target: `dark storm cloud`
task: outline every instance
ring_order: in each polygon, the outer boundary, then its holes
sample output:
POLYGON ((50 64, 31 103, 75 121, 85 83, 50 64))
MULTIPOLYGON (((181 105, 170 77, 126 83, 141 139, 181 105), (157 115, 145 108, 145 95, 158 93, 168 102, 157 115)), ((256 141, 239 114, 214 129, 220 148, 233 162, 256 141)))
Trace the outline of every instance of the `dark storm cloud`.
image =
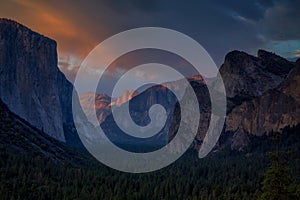
POLYGON ((146 1, 142 0, 138 1, 126 1, 131 3, 124 4, 120 3, 125 1, 110 1, 108 5, 111 10, 115 9, 121 13, 127 13, 125 17, 129 29, 141 26, 160 26, 177 30, 182 32, 194 38, 208 50, 218 65, 222 64, 225 54, 234 49, 243 50, 251 53, 271 42, 279 40, 299 40, 300 34, 300 14, 299 10, 300 6, 300 1, 292 0, 247 0, 243 1, 229 0, 225 0, 199 1, 195 0, 189 1, 173 1, 169 0, 161 1, 146 1))
MULTIPOLYGON (((130 0, 126 1, 122 0, 104 0, 98 1, 94 0, 88 1, 79 0, 75 2, 70 0, 61 1, 57 0, 49 1, 32 1, 13 0, 1 3, 0 16, 15 19, 37 31, 51 37, 57 41, 61 61, 62 69, 72 70, 76 70, 76 67, 68 67, 64 58, 76 57, 82 60, 92 48, 100 42, 113 35, 122 31, 138 27, 155 26, 169 28, 185 33, 196 40, 205 47, 218 65, 222 64, 225 54, 234 49, 242 50, 253 53, 267 43, 278 40, 299 40, 300 32, 299 21, 300 23, 299 1, 287 0, 289 1, 269 0, 246 0, 242 1, 232 0, 192 0, 188 1, 160 0, 130 0)), ((69 64, 71 66, 81 64, 77 62, 69 64)))
POLYGON ((108 16, 112 23, 107 25, 113 34, 126 29, 144 26, 159 26, 174 29, 182 32, 194 38, 208 50, 218 65, 222 63, 224 55, 229 51, 236 49, 248 51, 252 48, 261 45, 261 40, 258 36, 257 30, 255 29, 254 24, 249 23, 244 19, 258 19, 262 17, 266 6, 255 4, 249 1, 245 4, 235 4, 233 3, 227 4, 222 1, 197 1, 195 0, 187 2, 181 1, 172 1, 168 0, 164 1, 125 1, 103 1, 105 6, 115 14, 108 16))
POLYGON ((269 40, 300 40, 300 1, 294 0, 288 0, 284 1, 276 1, 273 7, 269 8, 265 13, 264 19, 261 23, 260 26, 263 30, 266 38, 269 40))
POLYGON ((102 0, 104 1, 102 2, 111 7, 112 10, 117 10, 115 11, 126 13, 126 12, 130 12, 133 10, 138 10, 144 12, 154 12, 160 9, 160 5, 158 4, 162 3, 162 1, 156 0, 148 1, 150 0, 129 0, 131 1, 117 0, 112 1, 110 0, 102 0))
POLYGON ((222 11, 223 9, 226 13, 226 11, 230 11, 238 13, 242 15, 246 18, 255 21, 257 21, 263 18, 265 10, 272 6, 273 6, 273 2, 269 0, 259 0, 245 1, 228 0, 224 1, 220 0, 215 0, 220 6, 222 11))

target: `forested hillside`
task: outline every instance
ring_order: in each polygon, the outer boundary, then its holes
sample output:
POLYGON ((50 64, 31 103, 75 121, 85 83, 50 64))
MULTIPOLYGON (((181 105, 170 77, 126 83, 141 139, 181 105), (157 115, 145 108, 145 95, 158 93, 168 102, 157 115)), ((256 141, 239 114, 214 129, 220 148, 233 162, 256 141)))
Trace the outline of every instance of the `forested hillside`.
MULTIPOLYGON (((80 155, 77 160, 83 161, 81 164, 77 162, 57 162, 50 157, 41 156, 37 149, 26 152, 15 151, 10 145, 1 143, 0 148, 0 195, 1 199, 116 199, 228 199, 234 199, 238 200, 245 199, 257 199, 261 194, 262 182, 264 178, 263 174, 271 164, 270 158, 265 153, 269 151, 274 151, 275 147, 270 140, 271 136, 259 137, 252 136, 250 145, 241 152, 231 150, 229 146, 220 151, 211 153, 208 157, 200 160, 192 150, 188 152, 181 158, 170 166, 155 172, 144 174, 130 174, 119 172, 102 165, 91 157, 80 155)), ((299 197, 300 171, 300 139, 298 135, 300 126, 285 129, 281 137, 280 149, 284 150, 288 149, 292 152, 289 157, 288 165, 291 169, 292 181, 290 187, 293 193, 299 197)), ((12 144, 22 139, 17 136, 18 131, 1 133, 2 142, 4 136, 12 139, 12 144)), ((59 158, 61 153, 57 152, 59 158)))

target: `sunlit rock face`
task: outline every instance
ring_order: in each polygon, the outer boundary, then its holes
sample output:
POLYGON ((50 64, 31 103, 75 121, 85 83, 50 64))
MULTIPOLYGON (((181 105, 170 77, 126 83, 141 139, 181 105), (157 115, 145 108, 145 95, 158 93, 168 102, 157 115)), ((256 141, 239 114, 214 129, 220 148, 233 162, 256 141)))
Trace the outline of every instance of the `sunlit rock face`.
POLYGON ((57 45, 55 41, 34 32, 22 25, 10 20, 4 19, 0 19, 0 97, 4 103, 8 105, 9 109, 36 127, 53 137, 61 141, 65 141, 64 128, 73 123, 72 118, 72 92, 73 86, 60 71, 57 66, 57 53, 56 49, 57 45))
POLYGON ((108 95, 104 94, 96 94, 90 93, 86 93, 79 96, 81 106, 85 114, 88 118, 91 118, 93 114, 94 116, 96 110, 98 121, 94 121, 92 122, 95 126, 96 125, 102 122, 106 117, 108 115, 112 112, 110 112, 111 104, 111 99, 108 95))
POLYGON ((81 106, 85 114, 88 118, 92 120, 92 116, 96 113, 97 121, 93 121, 92 123, 97 126, 103 122, 107 116, 111 114, 111 108, 120 106, 124 103, 130 101, 133 97, 137 95, 138 93, 132 90, 125 90, 122 95, 122 96, 116 98, 112 98, 106 94, 102 94, 86 93, 80 95, 79 98, 81 106))
POLYGON ((138 92, 137 92, 133 90, 125 90, 121 96, 114 99, 113 100, 111 104, 112 106, 116 105, 114 106, 119 106, 124 103, 130 100, 137 95, 138 95, 138 92))

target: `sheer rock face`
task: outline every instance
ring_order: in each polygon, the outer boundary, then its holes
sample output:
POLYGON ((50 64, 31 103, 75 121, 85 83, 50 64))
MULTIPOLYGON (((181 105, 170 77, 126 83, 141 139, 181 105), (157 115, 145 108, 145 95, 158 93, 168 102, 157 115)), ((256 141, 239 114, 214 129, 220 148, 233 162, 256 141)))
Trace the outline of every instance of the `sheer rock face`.
POLYGON ((250 101, 244 101, 241 105, 234 108, 231 113, 228 114, 227 119, 227 130, 235 130, 239 128, 243 128, 247 132, 257 135, 261 135, 266 132, 273 130, 274 131, 278 131, 285 126, 290 125, 294 125, 300 122, 300 112, 299 108, 300 102, 300 91, 299 87, 300 81, 300 67, 299 62, 290 72, 286 78, 277 88, 270 90, 266 92, 262 95, 250 101))
MULTIPOLYGON (((241 104, 233 108, 226 118, 226 131, 235 132, 234 138, 240 138, 243 134, 243 138, 247 138, 247 135, 251 134, 260 136, 268 133, 272 131, 278 131, 287 126, 292 126, 300 123, 300 91, 299 87, 300 81, 300 64, 298 60, 293 69, 289 71, 284 80, 275 88, 267 91, 261 95, 251 100, 245 101, 241 104)), ((271 61, 272 55, 271 53, 267 58, 269 63, 272 63, 275 69, 273 72, 278 70, 284 75, 288 70, 283 67, 289 66, 285 60, 277 56, 271 61), (280 65, 283 69, 278 69, 280 65)), ((234 140, 232 144, 232 148, 240 148, 247 145, 248 139, 238 141, 234 140)))
POLYGON ((222 76, 226 90, 226 93, 228 101, 228 112, 230 112, 233 107, 240 104, 244 101, 250 100, 261 95, 268 90, 276 88, 284 79, 292 68, 293 68, 293 64, 286 60, 274 54, 267 52, 263 50, 258 50, 258 58, 239 51, 232 51, 226 55, 224 64, 220 67, 220 72, 222 76))
POLYGON ((64 131, 64 127, 72 123, 72 92, 73 86, 60 71, 57 66, 57 61, 56 42, 50 39, 32 31, 24 26, 13 21, 5 19, 0 19, 0 97, 9 109, 36 127, 53 137, 61 141, 65 141, 64 131))

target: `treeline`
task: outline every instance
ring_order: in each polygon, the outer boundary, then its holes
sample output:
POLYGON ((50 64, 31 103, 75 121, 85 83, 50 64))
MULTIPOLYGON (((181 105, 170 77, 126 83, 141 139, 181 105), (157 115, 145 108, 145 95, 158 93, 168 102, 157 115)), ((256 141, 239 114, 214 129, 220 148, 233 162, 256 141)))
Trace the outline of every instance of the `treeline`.
MULTIPOLYGON (((248 200, 258 199, 264 193, 262 184, 265 178, 264 174, 270 166, 272 162, 272 158, 266 156, 266 152, 275 150, 275 147, 268 137, 262 138, 252 138, 252 142, 250 146, 242 152, 233 151, 228 147, 203 159, 198 159, 196 153, 191 151, 186 153, 184 156, 168 167, 155 172, 143 174, 129 174, 116 171, 100 164, 92 158, 89 158, 84 165, 77 166, 73 164, 61 163, 57 163, 50 159, 38 154, 30 153, 16 154, 13 149, 5 144, 0 144, 0 199, 18 199, 22 200, 29 199, 117 199, 125 200, 144 199, 193 199, 197 200, 201 199, 248 200)), ((286 164, 290 169, 291 176, 289 185, 292 190, 291 192, 294 197, 298 198, 299 193, 300 157, 300 147, 299 126, 284 130, 279 148, 292 150, 286 164)))

